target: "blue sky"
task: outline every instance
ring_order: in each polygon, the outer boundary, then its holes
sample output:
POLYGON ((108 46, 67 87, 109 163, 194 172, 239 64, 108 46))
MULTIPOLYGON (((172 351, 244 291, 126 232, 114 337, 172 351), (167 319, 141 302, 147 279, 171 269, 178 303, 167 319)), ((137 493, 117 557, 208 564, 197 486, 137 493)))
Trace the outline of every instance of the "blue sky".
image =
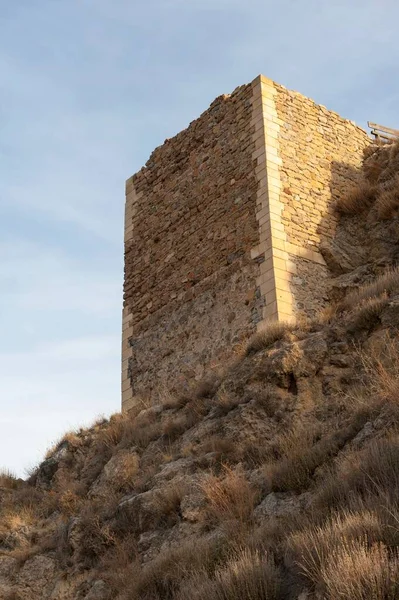
POLYGON ((0 0, 0 465, 21 473, 39 460, 48 446, 66 430, 119 410, 120 342, 123 263, 124 180, 143 165, 152 149, 188 125, 218 95, 229 92, 261 73, 306 95, 364 126, 368 119, 399 128, 399 46, 397 42, 399 15, 398 0, 146 0, 0 0))

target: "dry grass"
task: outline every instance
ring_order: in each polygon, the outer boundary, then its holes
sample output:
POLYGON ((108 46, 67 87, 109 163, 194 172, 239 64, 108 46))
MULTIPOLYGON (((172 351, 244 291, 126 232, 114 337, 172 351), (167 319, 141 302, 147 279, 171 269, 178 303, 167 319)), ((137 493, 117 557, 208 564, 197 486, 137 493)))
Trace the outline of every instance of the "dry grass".
POLYGON ((327 473, 315 498, 315 506, 323 510, 346 506, 357 508, 359 504, 377 496, 384 498, 384 503, 394 505, 399 494, 399 435, 392 435, 387 439, 374 440, 361 451, 353 451, 339 459, 334 469, 327 473))
POLYGON ((382 311, 389 304, 389 298, 386 292, 384 292, 379 296, 366 299, 357 306, 354 306, 347 319, 347 327, 349 332, 352 333, 364 330, 370 330, 374 328, 378 322, 382 311))
POLYGON ((398 214, 399 204, 399 175, 397 175, 389 182, 389 186, 381 191, 378 195, 376 203, 376 207, 377 213, 378 218, 383 220, 392 218, 398 214))
POLYGON ((257 332, 249 341, 246 348, 245 353, 248 356, 258 352, 267 348, 279 340, 287 339, 288 334, 296 327, 293 323, 274 321, 265 324, 262 329, 257 332))
POLYGON ((244 474, 240 471, 224 466, 224 474, 220 477, 213 475, 208 476, 202 485, 202 490, 207 501, 204 517, 206 522, 216 522, 227 526, 244 527, 250 523, 252 519, 254 507, 259 498, 259 492, 249 483, 244 474))
POLYGON ((115 547, 118 543, 117 536, 108 523, 104 523, 101 517, 97 512, 93 505, 87 504, 80 517, 78 528, 79 543, 76 549, 75 558, 76 563, 81 567, 86 568, 93 568, 108 549, 115 547))
POLYGON ((299 570, 312 586, 319 586, 323 579, 322 571, 328 563, 332 552, 341 546, 343 542, 351 542, 355 540, 363 540, 367 537, 370 542, 378 541, 383 535, 384 526, 378 516, 368 511, 356 512, 345 511, 341 514, 335 514, 322 525, 312 525, 291 535, 287 542, 287 554, 288 560, 297 566, 299 570))
POLYGON ((321 571, 322 579, 328 600, 335 600, 339 598, 343 600, 363 600, 367 599, 380 600, 396 600, 399 596, 399 554, 397 549, 391 551, 381 543, 375 544, 370 547, 364 542, 359 540, 344 543, 339 547, 332 551, 328 561, 321 571))
POLYGON ((385 600, 397 598, 398 586, 399 563, 397 550, 390 551, 381 540, 385 538, 388 525, 381 520, 379 515, 366 510, 355 513, 347 511, 334 516, 321 526, 311 526, 290 536, 287 543, 287 553, 288 561, 293 561, 307 581, 322 597, 331 600, 342 598, 348 600, 357 600, 372 599, 385 600))
POLYGON ((277 441, 277 450, 280 457, 273 462, 266 464, 263 469, 267 486, 270 490, 277 491, 301 491, 310 485, 315 468, 322 462, 325 457, 325 453, 317 446, 316 441, 320 434, 318 426, 308 427, 298 426, 291 431, 282 434, 277 441))
POLYGON ((0 488, 15 489, 19 486, 19 481, 16 475, 9 470, 7 469, 3 469, 1 470, 0 471, 0 488))
POLYGON ((165 526, 169 527, 174 525, 180 518, 180 504, 186 492, 186 487, 182 484, 177 484, 169 485, 156 493, 153 500, 153 526, 165 526))
POLYGON ((399 341, 395 338, 391 338, 387 332, 379 346, 368 352, 362 351, 359 352, 359 357, 367 379, 367 387, 372 395, 379 398, 382 402, 387 401, 395 404, 399 404, 399 341))
POLYGON ((346 195, 341 197, 336 203, 335 208, 339 213, 347 215, 356 215, 366 210, 371 206, 375 199, 377 190, 375 186, 367 181, 361 181, 351 189, 346 195))
POLYGON ((223 567, 220 567, 212 578, 203 573, 199 573, 183 585, 176 600, 210 600, 278 600, 282 598, 281 591, 281 575, 272 558, 267 553, 261 553, 244 548, 236 552, 223 567))
POLYGON ((112 589, 120 593, 117 600, 159 600, 169 600, 178 598, 180 588, 188 581, 200 573, 205 577, 213 574, 221 562, 225 559, 228 548, 225 542, 221 539, 217 540, 204 538, 198 538, 185 541, 177 548, 173 548, 168 551, 159 555, 152 561, 146 565, 142 566, 138 562, 134 562, 126 568, 122 574, 120 573, 117 581, 111 580, 112 589))
POLYGON ((220 385, 221 381, 220 377, 215 373, 210 373, 200 381, 196 386, 194 390, 194 394, 196 398, 213 398, 215 395, 220 385))
POLYGON ((109 483, 115 493, 126 493, 131 490, 134 486, 135 479, 139 471, 140 461, 138 455, 135 453, 124 453, 120 455, 118 462, 118 468, 114 471, 110 480, 109 483))
POLYGON ((356 309, 363 303, 373 298, 378 298, 384 295, 390 296, 394 292, 399 291, 399 267, 394 267, 396 268, 389 269, 382 275, 369 284, 360 287, 356 290, 348 294, 341 303, 341 309, 346 310, 351 310, 356 309))

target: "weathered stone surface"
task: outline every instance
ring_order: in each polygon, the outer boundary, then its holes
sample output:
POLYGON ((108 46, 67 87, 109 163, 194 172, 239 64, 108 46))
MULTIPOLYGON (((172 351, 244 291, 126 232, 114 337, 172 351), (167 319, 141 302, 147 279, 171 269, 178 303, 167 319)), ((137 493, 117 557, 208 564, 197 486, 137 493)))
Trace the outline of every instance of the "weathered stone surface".
POLYGON ((16 579, 16 584, 19 596, 23 600, 47 600, 49 594, 54 584, 53 578, 55 571, 55 564, 53 559, 47 556, 41 555, 37 555, 25 562, 16 579))
POLYGON ((109 594, 106 583, 100 580, 95 581, 87 595, 85 596, 85 600, 109 600, 109 594))
POLYGON ((320 251, 324 258, 331 272, 332 273, 337 275, 350 272, 362 264, 365 260, 365 251, 361 254, 356 252, 352 244, 352 246, 340 240, 339 244, 334 240, 323 240, 320 244, 320 251))
POLYGON ((254 512, 255 517, 259 520, 262 520, 269 517, 280 517, 290 515, 297 515, 307 507, 310 499, 310 493, 306 492, 299 495, 293 495, 289 493, 276 493, 272 492, 266 496, 262 502, 258 505, 254 512))
POLYGON ((125 450, 112 457, 105 466, 100 476, 93 485, 89 494, 91 497, 98 496, 107 496, 109 493, 109 489, 121 487, 128 476, 133 480, 139 468, 140 459, 138 454, 133 451, 125 450))

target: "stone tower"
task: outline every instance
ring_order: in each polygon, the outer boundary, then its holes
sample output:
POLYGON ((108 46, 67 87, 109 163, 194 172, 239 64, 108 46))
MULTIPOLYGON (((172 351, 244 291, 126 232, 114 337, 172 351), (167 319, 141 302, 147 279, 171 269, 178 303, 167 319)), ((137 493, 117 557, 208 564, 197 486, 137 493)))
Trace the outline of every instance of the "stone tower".
POLYGON ((186 129, 156 148, 145 166, 126 181, 125 240, 125 269, 122 356, 122 406, 125 411, 133 406, 139 393, 161 386, 171 387, 193 377, 200 377, 205 369, 224 362, 235 347, 268 320, 291 320, 301 314, 313 316, 328 300, 328 271, 322 254, 323 248, 334 235, 336 222, 332 203, 356 181, 364 149, 370 142, 366 132, 355 125, 298 93, 291 91, 260 75, 252 83, 238 87, 232 94, 218 97, 205 112, 186 129))

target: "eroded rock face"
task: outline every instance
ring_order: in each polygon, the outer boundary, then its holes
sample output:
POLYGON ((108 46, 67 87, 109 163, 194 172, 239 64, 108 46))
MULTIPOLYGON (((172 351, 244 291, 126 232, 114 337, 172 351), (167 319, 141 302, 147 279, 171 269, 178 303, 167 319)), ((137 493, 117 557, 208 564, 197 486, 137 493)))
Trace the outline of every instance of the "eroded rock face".
POLYGON ((109 600, 110 596, 105 582, 101 580, 95 581, 87 595, 86 595, 84 600, 109 600))
POLYGON ((332 274, 339 275, 352 271, 364 263, 366 259, 366 252, 364 248, 354 248, 354 245, 342 240, 338 243, 334 240, 323 240, 320 245, 320 251, 324 258, 332 274))
POLYGON ((106 497, 112 489, 117 489, 128 483, 129 478, 133 479, 139 468, 140 458, 137 452, 129 450, 125 450, 120 452, 109 460, 104 467, 99 477, 94 483, 89 493, 90 497, 102 496, 106 497))
POLYGON ((262 502, 258 505, 254 512, 255 518, 259 521, 272 517, 280 517, 290 515, 300 514, 309 504, 311 494, 307 492, 299 495, 295 495, 288 493, 276 493, 272 492, 266 496, 262 502))
POLYGON ((47 600, 51 592, 51 588, 54 586, 55 564, 54 560, 48 556, 40 555, 36 555, 25 563, 19 572, 16 578, 16 586, 21 600, 47 600))

